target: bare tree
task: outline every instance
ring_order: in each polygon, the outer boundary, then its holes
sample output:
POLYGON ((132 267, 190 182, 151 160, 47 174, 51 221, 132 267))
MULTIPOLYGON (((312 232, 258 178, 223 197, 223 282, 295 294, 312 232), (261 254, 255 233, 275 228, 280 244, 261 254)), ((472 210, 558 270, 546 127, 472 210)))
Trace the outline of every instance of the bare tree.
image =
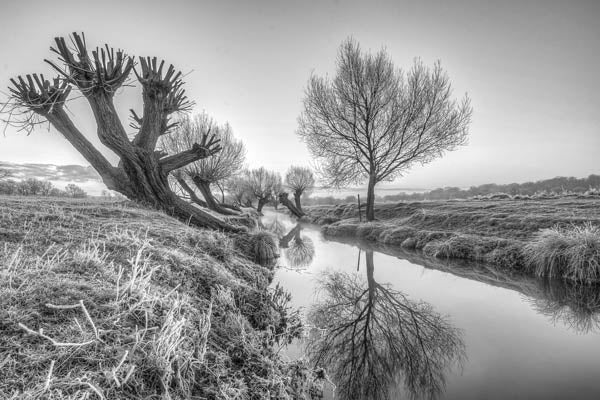
POLYGON ((355 41, 349 38, 340 47, 337 62, 337 72, 333 80, 316 76, 311 76, 306 90, 297 133, 307 144, 310 152, 317 160, 320 172, 330 185, 338 186, 368 182, 367 207, 367 220, 374 220, 374 189, 378 182, 392 180, 405 172, 416 163, 424 164, 465 143, 472 110, 467 96, 459 104, 453 99, 449 78, 438 62, 430 69, 417 59, 408 74, 396 68, 384 49, 375 55, 363 53, 355 41))
POLYGON ((277 172, 269 171, 263 167, 247 171, 245 175, 245 179, 248 190, 252 195, 252 196, 258 200, 257 209, 258 212, 262 212, 263 206, 268 203, 271 199, 276 198, 281 190, 282 182, 281 176, 277 172))
POLYGON ((290 188, 294 197, 296 207, 302 212, 301 201, 301 195, 310 193, 315 183, 314 175, 310 168, 297 166, 293 166, 286 172, 285 182, 286 186, 290 188))
MULTIPOLYGON (((170 153, 178 153, 189 148, 206 136, 212 134, 219 142, 221 150, 210 157, 198 160, 185 166, 181 169, 193 182, 202 194, 204 202, 195 201, 195 197, 191 194, 192 201, 223 214, 238 214, 230 208, 224 207, 222 203, 216 200, 212 192, 211 185, 219 185, 238 173, 242 170, 245 160, 245 146, 241 141, 234 138, 230 125, 218 126, 213 119, 208 116, 205 111, 195 117, 185 116, 177 121, 177 126, 172 134, 163 136, 159 142, 159 146, 170 153)), ((182 186, 185 191, 189 193, 188 189, 182 184, 183 175, 176 179, 182 186)))
POLYGON ((246 178, 249 176, 249 171, 243 171, 242 173, 227 180, 224 184, 224 189, 229 195, 231 199, 234 206, 239 206, 252 207, 252 199, 253 195, 251 192, 246 178))
POLYGON ((164 209, 173 215, 194 225, 232 231, 237 231, 241 229, 181 199, 170 190, 167 176, 175 170, 215 154, 220 150, 217 139, 211 135, 204 136, 189 148, 175 154, 167 155, 154 149, 161 135, 170 134, 173 127, 171 120, 172 114, 190 110, 193 105, 186 96, 183 87, 182 74, 171 65, 166 69, 164 61, 158 61, 156 57, 140 57, 138 66, 133 58, 121 50, 115 50, 106 45, 89 53, 84 36, 73 32, 70 46, 63 37, 57 37, 51 51, 58 56, 58 61, 45 60, 60 74, 51 81, 39 74, 20 76, 11 80, 11 96, 5 109, 9 114, 9 121, 30 130, 38 123, 48 122, 74 146, 100 175, 107 188, 121 193, 129 198, 164 209), (121 161, 114 167, 74 124, 65 110, 65 104, 72 89, 78 90, 91 107, 97 126, 97 134, 101 143, 117 155, 121 161), (139 116, 131 109, 133 121, 131 126, 134 130, 131 140, 118 115, 114 102, 114 96, 119 88, 128 83, 132 70, 142 88, 143 114, 139 116))
POLYGON ((87 193, 80 187, 74 184, 69 184, 65 187, 65 191, 70 197, 77 198, 83 198, 87 197, 87 193))
POLYGON ((305 214, 301 209, 297 208, 295 204, 290 201, 288 197, 288 193, 282 191, 282 192, 279 193, 278 198, 279 203, 280 203, 288 208, 291 213, 298 218, 302 218, 305 214))
POLYGON ((332 377, 341 398, 352 400, 372 399, 385 400, 398 396, 398 386, 403 384, 410 398, 437 398, 442 394, 445 386, 445 373, 455 364, 460 365, 465 357, 464 346, 460 332, 426 303, 412 301, 403 294, 375 281, 374 274, 373 251, 366 250, 366 283, 354 274, 338 272, 326 272, 321 284, 321 292, 325 297, 309 312, 309 320, 318 332, 311 334, 307 346, 308 358, 317 366, 324 367, 332 377))

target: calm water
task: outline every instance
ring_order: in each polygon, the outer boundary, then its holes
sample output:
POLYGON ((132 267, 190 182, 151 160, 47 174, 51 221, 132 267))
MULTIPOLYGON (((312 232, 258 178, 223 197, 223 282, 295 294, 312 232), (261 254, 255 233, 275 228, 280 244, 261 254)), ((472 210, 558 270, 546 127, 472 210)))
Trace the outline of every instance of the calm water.
POLYGON ((264 223, 279 231, 283 248, 275 280, 292 293, 294 305, 302 308, 307 324, 313 328, 307 338, 284 350, 290 358, 306 357, 325 367, 337 387, 336 398, 392 398, 503 399, 600 399, 600 295, 597 291, 534 279, 512 278, 479 265, 463 265, 427 259, 413 253, 400 253, 387 249, 374 249, 364 244, 327 241, 314 226, 300 227, 283 215, 272 213, 265 216, 264 223))

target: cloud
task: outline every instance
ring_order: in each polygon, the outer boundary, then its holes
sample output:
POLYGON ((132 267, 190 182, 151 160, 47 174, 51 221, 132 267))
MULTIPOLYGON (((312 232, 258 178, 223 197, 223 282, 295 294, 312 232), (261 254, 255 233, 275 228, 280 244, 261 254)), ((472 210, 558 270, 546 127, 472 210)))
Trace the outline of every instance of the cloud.
POLYGON ((75 183, 92 195, 96 195, 100 194, 102 190, 106 188, 97 172, 91 166, 71 165, 61 165, 47 164, 27 163, 19 164, 0 161, 0 169, 8 170, 11 174, 11 179, 20 180, 31 178, 35 178, 49 181, 59 188, 63 188, 70 183, 75 183))
POLYGON ((94 181, 101 182, 101 178, 93 168, 89 166, 73 165, 38 164, 32 163, 20 164, 4 162, 0 161, 0 169, 5 169, 10 171, 13 178, 18 179, 36 178, 44 180, 72 182, 85 183, 83 182, 94 181))

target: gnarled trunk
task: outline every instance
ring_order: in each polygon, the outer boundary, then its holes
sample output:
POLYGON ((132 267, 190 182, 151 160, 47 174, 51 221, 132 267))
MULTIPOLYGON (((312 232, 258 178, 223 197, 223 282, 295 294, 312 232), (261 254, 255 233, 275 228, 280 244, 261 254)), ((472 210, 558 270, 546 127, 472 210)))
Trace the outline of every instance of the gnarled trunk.
POLYGON ((197 196, 195 192, 188 184, 185 180, 180 174, 175 174, 175 178, 184 191, 189 195, 191 201, 203 207, 207 207, 207 206, 206 202, 201 199, 197 196))
POLYGON ((61 37, 55 39, 56 47, 50 49, 57 54, 63 66, 57 66, 51 61, 45 60, 61 75, 51 82, 36 74, 11 80, 11 98, 17 105, 44 118, 65 137, 99 174, 107 187, 120 193, 131 199, 163 210, 185 222, 197 226, 230 231, 239 231, 243 230, 181 199, 171 191, 168 181, 169 173, 198 160, 209 157, 219 151, 218 140, 213 136, 204 135, 201 142, 180 153, 164 156, 155 150, 159 137, 168 133, 173 124, 169 124, 170 115, 177 112, 189 110, 191 106, 182 88, 181 73, 176 72, 171 64, 163 74, 164 62, 158 63, 156 58, 140 58, 139 71, 134 69, 134 60, 121 50, 115 51, 107 46, 88 53, 84 36, 74 33, 71 37, 74 49, 61 37), (76 127, 64 109, 64 105, 72 88, 77 88, 90 105, 97 127, 97 135, 101 143, 115 153, 120 159, 118 166, 112 166, 106 159, 76 127), (132 141, 128 136, 114 107, 113 96, 128 77, 133 69, 142 87, 143 114, 140 118, 132 111, 137 133, 132 141))
POLYGON ((299 209, 289 200, 288 195, 286 192, 281 192, 279 195, 279 202, 288 208, 292 214, 298 218, 302 218, 306 214, 300 209, 299 209))
POLYGON ((294 193, 294 197, 295 205, 298 210, 302 211, 301 202, 301 198, 302 192, 296 191, 294 193))
POLYGON ((221 214, 230 215, 239 215, 239 213, 231 209, 223 207, 220 203, 218 203, 214 197, 210 188, 210 182, 202 179, 197 175, 192 177, 193 182, 200 191, 206 202, 208 208, 217 212, 221 214))
POLYGON ((259 198, 258 201, 257 207, 257 211, 260 213, 262 213, 262 208, 268 203, 269 199, 270 198, 259 198))

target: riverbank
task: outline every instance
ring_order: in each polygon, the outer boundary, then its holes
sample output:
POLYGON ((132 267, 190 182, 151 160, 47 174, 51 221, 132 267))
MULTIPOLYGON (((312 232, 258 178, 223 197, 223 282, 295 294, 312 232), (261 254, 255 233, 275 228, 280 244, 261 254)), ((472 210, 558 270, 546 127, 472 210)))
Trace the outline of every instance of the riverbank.
POLYGON ((308 398, 309 389, 316 386, 313 375, 301 361, 289 362, 281 359, 276 349, 301 334, 299 314, 288 305, 289 297, 281 288, 268 288, 273 278, 273 270, 254 263, 252 235, 237 236, 189 227, 162 213, 127 203, 41 198, 0 197, 0 365, 0 398, 34 398, 71 399, 89 397, 111 399, 149 398, 196 398, 219 399, 246 398, 308 398))
POLYGON ((421 251, 426 255, 437 258, 453 258, 485 262, 501 268, 524 273, 560 277, 573 280, 597 281, 600 239, 596 233, 583 235, 582 248, 573 250, 580 252, 582 265, 577 267, 594 273, 582 277, 569 270, 563 270, 562 264, 568 264, 562 253, 558 258, 547 257, 549 252, 562 246, 567 251, 568 244, 564 244, 551 235, 553 226, 568 229, 573 226, 598 226, 600 222, 600 199, 583 199, 566 198, 542 200, 478 200, 434 201, 386 204, 378 204, 375 208, 376 222, 359 222, 357 204, 305 207, 310 221, 323 226, 322 231, 326 236, 339 237, 354 237, 386 245, 421 251))

